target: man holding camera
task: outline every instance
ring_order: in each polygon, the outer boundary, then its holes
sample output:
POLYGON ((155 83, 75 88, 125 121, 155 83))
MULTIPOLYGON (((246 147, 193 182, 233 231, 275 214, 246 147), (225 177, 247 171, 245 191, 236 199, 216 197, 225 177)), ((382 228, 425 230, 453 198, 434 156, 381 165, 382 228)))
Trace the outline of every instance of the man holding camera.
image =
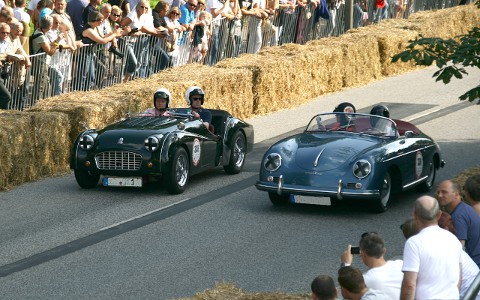
POLYGON ((349 244, 346 251, 343 252, 341 256, 342 267, 351 265, 353 261, 353 254, 358 254, 361 258, 364 264, 369 268, 368 271, 363 274, 366 285, 369 288, 383 292, 393 299, 399 299, 403 277, 402 266, 404 261, 400 260, 385 260, 384 256, 386 252, 384 240, 377 233, 371 232, 367 232, 362 235, 359 243, 359 247, 353 247, 349 244))

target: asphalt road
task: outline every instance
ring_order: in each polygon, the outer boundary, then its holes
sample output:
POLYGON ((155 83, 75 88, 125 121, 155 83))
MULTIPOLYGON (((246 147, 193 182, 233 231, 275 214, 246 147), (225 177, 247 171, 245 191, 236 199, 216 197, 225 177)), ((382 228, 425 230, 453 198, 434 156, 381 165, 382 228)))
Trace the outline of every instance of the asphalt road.
MULTIPOLYGON (((386 237, 388 258, 398 258, 402 255, 404 239, 398 227, 411 213, 413 201, 420 195, 412 191, 398 195, 389 210, 383 214, 372 214, 367 207, 360 205, 345 205, 338 208, 305 206, 273 207, 265 193, 254 189, 261 156, 268 146, 280 137, 300 130, 316 112, 329 111, 341 101, 351 101, 361 111, 367 111, 373 103, 388 103, 393 117, 411 121, 439 142, 448 165, 437 173, 437 181, 450 178, 466 168, 479 165, 478 154, 480 147, 480 107, 457 101, 458 95, 479 83, 480 71, 471 70, 471 76, 446 86, 431 79, 433 68, 379 81, 366 86, 324 96, 298 108, 248 120, 255 126, 256 143, 254 152, 248 156, 244 172, 234 176, 226 176, 221 168, 192 178, 186 193, 175 196, 169 195, 159 183, 151 183, 142 189, 119 189, 100 187, 90 190, 79 189, 72 175, 48 179, 23 185, 9 192, 0 193, 0 299, 168 299, 191 296, 222 281, 232 282, 246 291, 270 291, 307 292, 312 279, 319 274, 329 274, 335 278, 339 263, 339 256, 348 243, 356 244, 364 231, 375 231, 386 237)), ((357 258, 355 265, 364 269, 357 258)))

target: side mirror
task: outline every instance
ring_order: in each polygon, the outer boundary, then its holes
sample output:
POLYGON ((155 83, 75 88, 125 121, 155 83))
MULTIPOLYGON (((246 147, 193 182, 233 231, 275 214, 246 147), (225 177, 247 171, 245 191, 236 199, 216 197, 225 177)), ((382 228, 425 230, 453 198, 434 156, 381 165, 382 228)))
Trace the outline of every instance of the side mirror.
POLYGON ((404 135, 406 139, 407 138, 411 138, 415 136, 413 135, 415 135, 413 131, 406 131, 404 135))

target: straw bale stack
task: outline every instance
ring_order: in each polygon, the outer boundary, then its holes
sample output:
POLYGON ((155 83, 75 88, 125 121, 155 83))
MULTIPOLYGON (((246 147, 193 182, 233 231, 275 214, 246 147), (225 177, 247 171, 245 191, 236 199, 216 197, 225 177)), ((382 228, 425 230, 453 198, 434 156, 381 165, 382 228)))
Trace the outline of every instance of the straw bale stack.
POLYGON ((480 26, 480 10, 472 4, 471 5, 459 6, 443 10, 425 11, 419 12, 414 14, 407 20, 411 22, 413 28, 420 34, 425 37, 439 37, 445 39, 452 38, 460 35, 465 34, 475 26, 480 26))
POLYGON ((185 93, 188 87, 195 85, 204 89, 206 94, 204 106, 211 109, 223 109, 240 118, 247 118, 253 116, 253 105, 252 72, 245 69, 220 69, 198 64, 190 64, 175 68, 154 75, 147 80, 150 85, 154 87, 148 96, 148 107, 152 106, 152 94, 155 89, 163 86, 169 88, 172 94, 173 102, 173 107, 186 107, 186 102, 185 93))
POLYGON ((125 116, 129 112, 139 112, 153 106, 152 96, 155 90, 162 86, 171 89, 173 100, 170 107, 185 107, 185 90, 192 85, 199 85, 206 89, 206 100, 205 107, 225 109, 236 116, 247 117, 252 115, 253 98, 251 92, 251 75, 244 70, 224 70, 220 71, 206 66, 198 65, 189 65, 157 74, 148 79, 139 79, 100 90, 95 90, 87 92, 77 92, 65 94, 43 100, 29 110, 33 112, 44 111, 55 111, 67 114, 71 122, 72 132, 70 137, 73 141, 82 130, 82 123, 86 123, 88 128, 102 128, 108 124, 118 120, 125 116), (228 98, 235 94, 235 102, 228 98), (234 94, 230 91, 239 91, 234 94))
POLYGON ((405 29, 410 27, 408 20, 402 19, 389 19, 378 24, 349 31, 352 36, 359 35, 360 33, 360 37, 365 34, 376 38, 378 44, 379 56, 379 60, 381 67, 381 74, 384 76, 389 76, 404 73, 421 67, 416 66, 414 61, 404 62, 399 61, 393 64, 391 60, 394 55, 399 53, 404 50, 411 40, 415 39, 419 33, 413 30, 405 29))
POLYGON ((2 111, 0 114, 0 153, 2 153, 0 164, 0 190, 7 190, 15 186, 25 182, 36 180, 43 177, 55 175, 66 172, 69 168, 68 162, 71 145, 68 135, 70 131, 67 115, 47 112, 35 113, 31 113, 11 111, 2 111))
POLYGON ((219 62, 215 67, 223 69, 246 69, 252 71, 252 80, 254 103, 253 114, 258 115, 266 114, 273 111, 290 108, 307 102, 313 97, 329 92, 335 91, 342 87, 343 81, 341 77, 329 76, 337 67, 341 68, 343 58, 339 49, 330 46, 310 48, 306 51, 306 46, 289 44, 279 47, 274 47, 263 50, 257 55, 247 54, 235 59, 230 59, 219 62))
POLYGON ((342 50, 342 54, 343 66, 339 65, 339 69, 334 70, 327 76, 339 76, 338 72, 343 76, 343 87, 351 87, 365 84, 381 77, 381 68, 379 56, 379 49, 376 37, 371 35, 365 31, 352 31, 351 33, 343 35, 337 38, 333 38, 317 40, 306 43, 311 47, 315 46, 320 47, 325 47, 325 43, 329 43, 331 47, 336 47, 342 50))

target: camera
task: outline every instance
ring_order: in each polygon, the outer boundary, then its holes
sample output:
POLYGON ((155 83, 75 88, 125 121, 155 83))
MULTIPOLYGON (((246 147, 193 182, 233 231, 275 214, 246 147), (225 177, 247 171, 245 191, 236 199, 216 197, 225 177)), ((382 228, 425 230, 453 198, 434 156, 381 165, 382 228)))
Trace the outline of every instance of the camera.
POLYGON ((2 64, 0 68, 0 78, 4 80, 5 80, 9 77, 11 69, 11 62, 10 62, 7 60, 2 60, 1 63, 2 64))
POLYGON ((117 48, 112 45, 108 50, 110 52, 119 57, 119 58, 123 58, 124 56, 124 54, 119 51, 118 50, 117 48))
POLYGON ((351 250, 350 253, 353 254, 360 254, 360 247, 358 246, 351 246, 351 250))

